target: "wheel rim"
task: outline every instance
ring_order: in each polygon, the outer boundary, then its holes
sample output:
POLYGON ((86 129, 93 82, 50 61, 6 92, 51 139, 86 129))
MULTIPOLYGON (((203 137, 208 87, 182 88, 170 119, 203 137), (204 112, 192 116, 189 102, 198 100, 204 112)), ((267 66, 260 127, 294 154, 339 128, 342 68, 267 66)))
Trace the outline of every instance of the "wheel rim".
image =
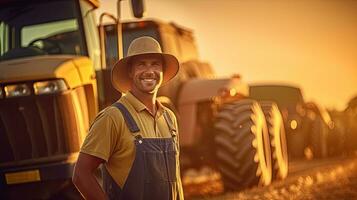
MULTIPOLYGON (((277 144, 281 147, 279 148, 276 147, 277 151, 281 151, 279 152, 277 152, 277 161, 280 163, 278 164, 282 167, 279 167, 279 172, 280 178, 284 178, 287 176, 288 172, 288 155, 287 150, 286 135, 284 126, 283 121, 281 115, 278 115, 277 117, 280 123, 280 125, 278 128, 280 129, 278 133, 279 133, 279 141, 275 140, 275 144, 277 144)), ((278 139, 277 137, 276 139, 278 139)))
POLYGON ((265 118, 263 112, 260 107, 256 102, 254 106, 255 107, 256 119, 256 132, 255 132, 257 140, 258 145, 257 146, 257 152, 255 160, 259 160, 259 166, 257 174, 258 173, 262 173, 261 180, 260 178, 259 184, 264 185, 269 185, 271 182, 272 177, 271 172, 272 171, 271 160, 270 140, 269 138, 267 126, 265 122, 265 118))

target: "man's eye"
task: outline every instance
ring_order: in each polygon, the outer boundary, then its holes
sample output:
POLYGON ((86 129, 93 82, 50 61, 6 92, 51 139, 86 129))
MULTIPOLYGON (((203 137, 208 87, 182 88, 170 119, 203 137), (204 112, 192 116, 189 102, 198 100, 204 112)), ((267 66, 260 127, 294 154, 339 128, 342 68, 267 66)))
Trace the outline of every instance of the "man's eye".
POLYGON ((145 64, 143 63, 138 63, 138 65, 137 66, 141 68, 145 67, 145 64))
POLYGON ((154 66, 161 66, 161 63, 158 62, 156 63, 151 64, 154 66))

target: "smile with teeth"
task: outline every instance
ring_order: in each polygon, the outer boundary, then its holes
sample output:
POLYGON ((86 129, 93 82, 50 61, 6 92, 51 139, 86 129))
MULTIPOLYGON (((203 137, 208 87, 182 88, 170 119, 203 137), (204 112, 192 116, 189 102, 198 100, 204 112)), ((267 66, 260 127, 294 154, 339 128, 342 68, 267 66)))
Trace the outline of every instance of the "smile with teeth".
POLYGON ((151 77, 150 78, 148 77, 146 78, 141 78, 142 83, 145 84, 150 84, 151 85, 156 83, 156 79, 151 77))
POLYGON ((141 80, 146 81, 153 81, 157 79, 149 78, 144 78, 141 80))
POLYGON ((156 79, 154 78, 142 78, 141 81, 145 83, 152 83, 156 81, 156 79))

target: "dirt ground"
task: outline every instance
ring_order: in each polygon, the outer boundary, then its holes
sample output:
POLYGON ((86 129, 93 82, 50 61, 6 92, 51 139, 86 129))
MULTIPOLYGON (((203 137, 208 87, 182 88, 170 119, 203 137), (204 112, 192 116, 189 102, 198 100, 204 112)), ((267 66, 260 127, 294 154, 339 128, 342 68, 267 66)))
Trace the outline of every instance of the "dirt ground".
POLYGON ((288 176, 285 180, 275 181, 270 185, 265 187, 257 187, 238 192, 224 193, 223 185, 220 179, 220 174, 205 167, 199 171, 186 172, 183 178, 184 190, 186 199, 203 200, 252 200, 256 199, 267 200, 341 200, 357 200, 357 156, 353 156, 311 161, 303 160, 292 162, 289 168, 290 171, 288 176))

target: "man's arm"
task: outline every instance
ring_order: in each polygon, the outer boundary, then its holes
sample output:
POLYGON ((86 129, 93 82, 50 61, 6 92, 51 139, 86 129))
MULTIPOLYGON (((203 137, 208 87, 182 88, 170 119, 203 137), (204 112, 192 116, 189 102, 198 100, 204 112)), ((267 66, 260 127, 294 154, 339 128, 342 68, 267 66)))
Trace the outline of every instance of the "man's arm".
POLYGON ((107 199, 107 198, 104 192, 97 181, 94 175, 94 171, 97 169, 100 164, 104 162, 104 160, 100 158, 87 154, 83 153, 79 153, 79 156, 76 164, 74 170, 74 172, 72 180, 75 185, 84 197, 85 199, 94 200, 103 200, 107 199))

